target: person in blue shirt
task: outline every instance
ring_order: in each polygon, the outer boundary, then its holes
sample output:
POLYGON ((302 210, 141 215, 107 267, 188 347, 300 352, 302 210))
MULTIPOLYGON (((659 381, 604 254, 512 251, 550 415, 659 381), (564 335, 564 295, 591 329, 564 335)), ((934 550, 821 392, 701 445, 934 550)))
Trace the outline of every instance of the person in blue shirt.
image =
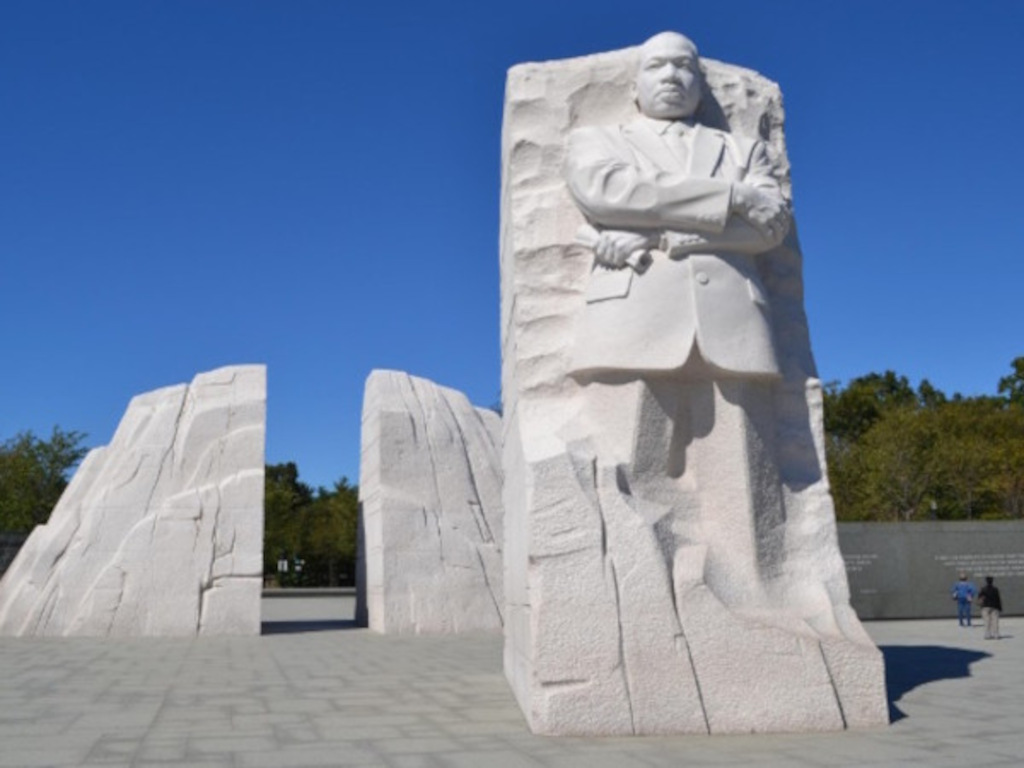
POLYGON ((959 579, 954 585, 951 592, 951 596, 957 602, 957 611, 959 626, 971 627, 971 605, 976 594, 974 584, 968 581, 966 573, 960 572, 959 579))

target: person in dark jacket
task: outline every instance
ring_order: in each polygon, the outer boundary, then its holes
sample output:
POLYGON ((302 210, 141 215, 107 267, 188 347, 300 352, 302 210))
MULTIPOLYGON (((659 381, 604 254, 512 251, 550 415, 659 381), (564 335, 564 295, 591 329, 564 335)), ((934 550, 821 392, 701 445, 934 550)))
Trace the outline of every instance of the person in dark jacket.
POLYGON ((985 577, 986 585, 979 591, 979 602, 982 607, 982 615, 985 627, 985 639, 999 639, 999 619, 1002 608, 1000 592, 998 588, 993 585, 994 577, 985 577))

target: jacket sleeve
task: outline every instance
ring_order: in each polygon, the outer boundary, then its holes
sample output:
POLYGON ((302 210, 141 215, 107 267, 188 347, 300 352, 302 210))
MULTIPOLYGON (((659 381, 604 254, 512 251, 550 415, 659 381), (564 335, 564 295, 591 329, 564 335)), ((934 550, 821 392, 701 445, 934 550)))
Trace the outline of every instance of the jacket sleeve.
POLYGON ((690 233, 668 230, 662 235, 661 243, 663 250, 674 256, 681 256, 691 253, 726 251, 727 252, 754 255, 770 250, 781 242, 781 237, 771 238, 763 234, 745 220, 737 216, 731 216, 723 232, 711 234, 702 234, 696 238, 690 233))
POLYGON ((657 171, 653 172, 642 169, 628 151, 610 133, 610 129, 591 127, 574 130, 569 137, 565 176, 573 198, 590 221, 607 228, 632 229, 671 229, 709 233, 722 233, 729 217, 731 199, 731 184, 727 180, 710 178, 689 178, 682 174, 657 171))
MULTIPOLYGON (((783 200, 781 188, 772 172, 772 165, 765 142, 759 140, 751 141, 747 140, 749 149, 747 151, 748 156, 744 165, 746 169, 744 181, 766 193, 776 195, 783 200)), ((744 148, 741 146, 739 151, 744 152, 744 148)))
POLYGON ((788 231, 791 218, 789 205, 782 193, 781 188, 772 174, 771 162, 764 144, 759 141, 742 144, 732 139, 730 148, 735 154, 737 163, 746 169, 743 178, 744 183, 754 187, 762 194, 774 197, 783 208, 786 215, 785 225, 778 230, 773 237, 763 233, 739 215, 729 215, 725 227, 719 232, 702 234, 696 239, 689 233, 671 229, 664 232, 663 241, 666 250, 675 255, 680 255, 707 250, 723 251, 753 255, 770 250, 780 244, 788 231))

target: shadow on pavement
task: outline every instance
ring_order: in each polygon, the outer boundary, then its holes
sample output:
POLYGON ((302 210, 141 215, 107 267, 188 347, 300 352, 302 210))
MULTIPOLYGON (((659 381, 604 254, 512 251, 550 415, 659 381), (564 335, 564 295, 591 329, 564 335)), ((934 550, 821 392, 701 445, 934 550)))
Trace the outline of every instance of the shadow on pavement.
POLYGON ((288 621, 264 621, 261 625, 261 635, 291 634, 356 629, 360 628, 356 621, 351 619, 343 620, 310 620, 288 621))
POLYGON ((938 680, 971 677, 970 665, 979 660, 990 657, 989 653, 939 646, 879 646, 884 656, 889 707, 890 721, 894 723, 907 717, 895 704, 903 695, 921 685, 938 680))

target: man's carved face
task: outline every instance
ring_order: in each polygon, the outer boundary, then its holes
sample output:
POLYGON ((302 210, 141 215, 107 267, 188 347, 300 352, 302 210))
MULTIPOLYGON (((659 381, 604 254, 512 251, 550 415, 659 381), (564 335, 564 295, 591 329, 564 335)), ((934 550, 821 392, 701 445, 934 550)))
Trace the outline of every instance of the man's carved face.
POLYGON ((641 46, 641 59, 635 85, 637 103, 642 113, 650 117, 669 120, 677 120, 691 117, 699 106, 701 94, 701 79, 696 48, 688 39, 675 33, 662 33, 651 38, 641 46))

